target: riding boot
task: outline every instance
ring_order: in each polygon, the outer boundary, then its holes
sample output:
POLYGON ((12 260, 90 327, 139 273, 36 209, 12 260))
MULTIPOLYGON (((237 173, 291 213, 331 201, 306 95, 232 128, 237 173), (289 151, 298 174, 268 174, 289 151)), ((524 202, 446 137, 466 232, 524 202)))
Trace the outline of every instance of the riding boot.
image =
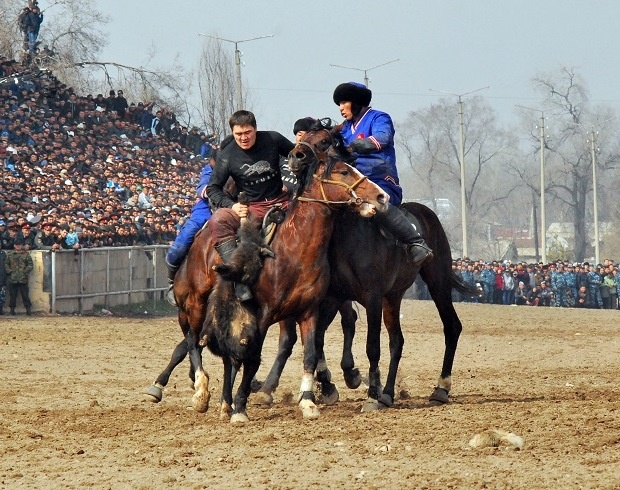
POLYGON ((166 294, 166 298, 169 304, 176 307, 177 305, 173 290, 175 276, 180 266, 175 266, 171 264, 167 260, 165 261, 167 268, 167 274, 169 285, 169 287, 166 294))
MULTIPOLYGON (((228 263, 231 256, 237 247, 236 239, 232 239, 223 243, 219 245, 215 246, 216 251, 218 252, 224 263, 228 263)), ((247 285, 239 283, 234 283, 235 293, 238 299, 243 302, 248 301, 253 297, 252 293, 250 289, 247 285)))
POLYGON ((376 218, 379 224, 387 229, 399 241, 405 245, 408 253, 415 264, 420 264, 427 260, 432 259, 433 253, 417 230, 408 220, 398 207, 390 205, 387 211, 377 214, 376 218))

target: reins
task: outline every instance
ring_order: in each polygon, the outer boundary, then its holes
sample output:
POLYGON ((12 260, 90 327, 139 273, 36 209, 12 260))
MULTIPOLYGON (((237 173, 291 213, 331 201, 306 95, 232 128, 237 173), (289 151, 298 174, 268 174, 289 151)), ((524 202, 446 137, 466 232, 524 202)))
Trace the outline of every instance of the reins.
POLYGON ((361 183, 367 179, 367 177, 363 175, 351 185, 342 182, 329 179, 320 178, 315 174, 313 177, 319 181, 320 189, 323 199, 312 198, 301 196, 295 198, 299 201, 306 202, 316 202, 331 205, 341 204, 356 205, 358 206, 363 204, 363 200, 356 194, 355 190, 361 183), (351 199, 344 201, 334 201, 327 199, 324 188, 324 184, 336 185, 345 188, 352 197, 351 199))

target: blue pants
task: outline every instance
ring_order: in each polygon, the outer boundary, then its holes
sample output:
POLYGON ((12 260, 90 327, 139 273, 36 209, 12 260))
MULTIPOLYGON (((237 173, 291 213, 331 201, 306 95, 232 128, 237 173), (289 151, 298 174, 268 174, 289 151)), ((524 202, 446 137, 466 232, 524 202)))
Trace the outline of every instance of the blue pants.
POLYGON ((593 287, 588 287, 588 288, 590 299, 591 306, 595 308, 599 308, 599 309, 603 307, 603 303, 600 291, 600 289, 597 285, 593 287))
POLYGON ((34 53, 36 42, 38 37, 38 33, 33 32, 29 32, 27 33, 28 39, 28 50, 30 53, 34 53))
POLYGON ((193 207, 189 218, 182 227, 174 242, 168 250, 166 260, 168 264, 175 267, 179 267, 188 253, 196 234, 205 224, 211 216, 211 212, 208 206, 201 201, 193 207))
POLYGON ((490 304, 494 303, 493 302, 494 285, 483 283, 484 297, 484 302, 490 304))

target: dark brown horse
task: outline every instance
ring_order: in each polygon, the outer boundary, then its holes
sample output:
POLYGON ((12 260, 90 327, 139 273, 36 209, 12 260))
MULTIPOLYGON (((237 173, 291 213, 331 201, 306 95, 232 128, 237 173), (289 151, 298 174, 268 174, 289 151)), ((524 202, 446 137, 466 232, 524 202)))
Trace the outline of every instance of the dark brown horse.
MULTIPOLYGON (((431 403, 440 404, 448 401, 453 363, 462 326, 452 302, 452 289, 474 296, 478 294, 453 273, 450 247, 441 223, 433 211, 418 203, 407 203, 402 207, 414 216, 422 234, 434 253, 434 258, 418 266, 411 263, 404 249, 394 238, 383 233, 372 220, 360 220, 353 216, 340 215, 333 231, 330 246, 331 280, 327 295, 321 305, 316 349, 322 353, 325 330, 334 318, 340 304, 346 300, 356 300, 366 308, 368 327, 366 349, 369 362, 369 398, 363 410, 387 407, 393 404, 396 375, 404 343, 400 322, 400 306, 405 292, 412 285, 418 274, 423 278, 436 305, 444 327, 445 349, 441 373, 437 384, 430 398, 431 403), (381 315, 389 333, 390 361, 386 385, 382 389, 379 370, 381 315)), ((317 151, 325 151, 326 147, 333 144, 332 136, 323 129, 315 127, 290 154, 289 165, 295 171, 301 171, 315 160, 317 151)), ((355 323, 344 331, 345 341, 341 366, 348 386, 358 384, 351 351, 355 323)), ((276 362, 271 373, 281 373, 284 364, 276 362)), ((269 396, 272 384, 265 383, 262 390, 269 396)), ((329 379, 325 379, 323 390, 330 385, 329 379)), ((281 349, 291 350, 291 345, 281 345, 281 349)))
MULTIPOLYGON (((300 325, 302 338, 306 347, 305 366, 312 380, 316 364, 316 355, 314 339, 318 305, 329 282, 327 251, 334 215, 331 206, 348 208, 361 215, 373 215, 376 208, 383 209, 387 204, 387 197, 380 188, 366 179, 356 170, 342 162, 335 162, 326 158, 319 158, 301 174, 299 194, 287 213, 285 220, 280 226, 272 245, 276 260, 267 260, 254 292, 259 307, 258 334, 253 338, 244 338, 248 351, 254 352, 251 347, 256 343, 261 348, 267 328, 274 322, 294 317, 300 325)), ((209 402, 208 377, 203 368, 199 340, 209 295, 215 283, 215 273, 211 266, 222 263, 212 245, 210 233, 203 231, 197 236, 186 260, 176 275, 174 291, 179 306, 179 322, 184 333, 195 379, 193 405, 197 411, 206 411, 209 402)), ((250 383, 259 365, 260 357, 244 360, 244 373, 235 401, 232 421, 248 420, 245 412, 250 383)), ((309 417, 319 414, 307 394, 303 404, 309 417)), ((306 375, 302 384, 303 391, 312 394, 312 383, 306 375)), ((230 358, 224 354, 224 363, 230 358)))

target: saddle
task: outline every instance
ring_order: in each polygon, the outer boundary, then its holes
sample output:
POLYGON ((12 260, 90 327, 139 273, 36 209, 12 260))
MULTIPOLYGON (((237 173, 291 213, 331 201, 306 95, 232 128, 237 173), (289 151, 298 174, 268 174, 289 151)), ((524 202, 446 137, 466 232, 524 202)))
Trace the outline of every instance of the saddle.
POLYGON ((270 208, 269 211, 264 216, 261 228, 261 234, 263 238, 263 244, 266 246, 270 245, 274 237, 277 226, 282 223, 285 217, 285 210, 283 209, 281 204, 277 204, 270 208))

